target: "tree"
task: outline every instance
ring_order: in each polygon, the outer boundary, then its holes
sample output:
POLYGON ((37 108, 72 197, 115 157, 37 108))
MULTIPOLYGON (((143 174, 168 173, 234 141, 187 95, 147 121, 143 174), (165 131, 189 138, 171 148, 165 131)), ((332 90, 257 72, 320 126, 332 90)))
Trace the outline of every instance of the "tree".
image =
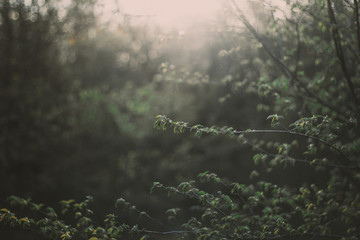
MULTIPOLYGON (((257 184, 230 183, 214 174, 206 172, 199 175, 200 180, 223 185, 228 194, 220 192, 213 194, 200 190, 191 182, 185 183, 176 188, 166 188, 171 192, 186 195, 203 203, 203 216, 188 222, 187 226, 202 238, 273 239, 320 239, 358 239, 359 231, 357 226, 359 207, 359 180, 358 176, 359 166, 359 114, 359 64, 358 60, 359 50, 352 47, 359 45, 359 30, 358 5, 357 1, 314 1, 306 5, 298 1, 287 1, 288 11, 282 19, 275 19, 270 12, 281 10, 274 8, 262 14, 269 23, 262 23, 259 31, 249 21, 235 1, 230 1, 231 12, 243 25, 251 35, 251 39, 257 46, 261 61, 257 63, 257 72, 261 75, 256 83, 250 76, 243 84, 251 91, 257 91, 260 95, 269 97, 274 103, 272 110, 276 112, 268 117, 271 122, 272 130, 237 130, 230 127, 220 128, 197 125, 190 126, 188 123, 175 121, 160 115, 154 125, 161 130, 172 126, 175 132, 193 131, 197 137, 203 134, 223 134, 239 138, 240 142, 251 145, 257 152, 253 158, 255 164, 260 166, 250 175, 258 180, 257 184), (314 181, 306 181, 298 188, 285 183, 275 184, 268 181, 267 173, 275 170, 281 165, 292 165, 296 168, 305 163, 315 170, 312 174, 322 174, 322 178, 314 181), (252 135, 281 134, 294 136, 287 141, 283 137, 273 142, 257 141, 252 135), (284 117, 280 115, 286 116, 288 121, 295 119, 287 128, 282 122, 284 117), (300 148, 301 154, 296 153, 296 146, 300 148)), ((243 54, 240 46, 234 46, 234 50, 226 51, 223 55, 243 54)), ((234 85, 239 74, 236 70, 233 74, 234 85)), ((154 186, 162 188, 162 183, 154 186)), ((250 63, 246 62, 244 67, 250 63)))
MULTIPOLYGON (((270 5, 258 10, 267 19, 258 26, 249 20, 235 1, 229 1, 229 11, 236 20, 234 26, 225 26, 227 31, 232 29, 231 35, 225 35, 236 43, 239 38, 247 39, 246 49, 234 44, 233 48, 221 51, 221 57, 239 60, 246 53, 251 52, 259 56, 250 58, 246 61, 232 62, 231 73, 227 78, 231 85, 259 95, 265 101, 258 104, 258 110, 272 111, 268 118, 272 129, 252 129, 238 130, 232 127, 210 127, 173 120, 163 115, 156 116, 154 128, 165 130, 171 127, 175 133, 193 132, 196 137, 207 135, 225 135, 253 148, 254 169, 250 175, 252 183, 235 182, 211 172, 200 173, 197 180, 183 182, 176 187, 167 186, 159 182, 154 182, 152 190, 160 189, 179 198, 185 197, 194 200, 194 207, 189 211, 192 215, 177 231, 121 198, 115 201, 115 207, 123 207, 157 224, 161 229, 157 231, 125 224, 115 215, 109 214, 99 228, 91 219, 91 212, 88 206, 91 198, 79 203, 71 200, 61 202, 62 214, 70 214, 75 220, 74 227, 66 223, 50 208, 45 209, 29 200, 12 197, 8 200, 14 205, 28 206, 36 212, 42 211, 45 217, 20 218, 6 208, 1 209, 0 218, 2 223, 23 227, 40 233, 47 237, 64 239, 79 238, 95 240, 100 239, 126 237, 128 233, 138 235, 143 238, 182 237, 201 239, 357 239, 360 235, 359 223, 360 209, 359 178, 360 139, 359 126, 360 118, 359 111, 360 75, 359 71, 360 33, 358 1, 315 0, 308 3, 288 0, 283 18, 276 18, 274 12, 282 10, 270 5), (282 177, 287 172, 294 174, 306 173, 305 177, 295 177, 297 181, 288 181, 290 176, 282 177)), ((181 210, 175 207, 167 211, 169 219, 182 218, 181 210)), ((235 19, 229 19, 229 23, 233 24, 235 19)))

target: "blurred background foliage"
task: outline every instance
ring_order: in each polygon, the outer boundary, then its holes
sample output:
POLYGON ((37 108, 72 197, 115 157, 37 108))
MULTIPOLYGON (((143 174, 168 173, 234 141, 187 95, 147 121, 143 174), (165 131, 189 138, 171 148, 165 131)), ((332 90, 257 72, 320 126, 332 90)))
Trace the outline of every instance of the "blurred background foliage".
MULTIPOLYGON (((125 16, 116 25, 99 21, 94 0, 68 0, 65 8, 61 1, 41 0, 35 1, 1 0, 0 5, 0 188, 1 201, 11 195, 30 197, 37 202, 52 204, 64 199, 82 200, 87 194, 95 197, 94 207, 100 220, 111 210, 116 198, 123 197, 160 219, 165 218, 166 209, 176 206, 190 207, 193 203, 179 198, 170 203, 165 196, 148 194, 154 180, 173 186, 187 180, 206 170, 239 182, 250 183, 257 180, 248 178, 255 166, 251 158, 254 152, 251 146, 241 145, 226 137, 203 137, 201 141, 190 135, 177 135, 170 132, 160 132, 153 129, 154 117, 160 113, 172 118, 205 125, 231 126, 238 129, 257 128, 268 128, 270 123, 265 121, 267 115, 277 112, 287 115, 287 123, 316 112, 342 118, 333 110, 314 102, 309 109, 309 100, 298 94, 283 97, 282 93, 287 92, 289 84, 267 54, 242 26, 224 16, 214 25, 191 26, 185 33, 176 31, 166 33, 146 21, 133 21, 132 16, 125 16), (268 89, 277 89, 278 95, 270 95, 268 89)), ((330 86, 327 92, 321 90, 324 86, 324 75, 317 75, 331 59, 334 50, 329 48, 331 37, 323 38, 323 25, 308 20, 301 30, 304 34, 302 41, 313 43, 302 46, 299 65, 294 62, 296 33, 294 25, 288 24, 282 33, 270 14, 256 20, 256 27, 265 34, 264 41, 272 48, 290 50, 278 53, 291 69, 299 67, 307 85, 323 99, 329 98, 326 94, 334 94, 333 103, 346 115, 353 114, 341 103, 348 97, 342 82, 337 90, 330 86)), ((267 179, 298 187, 305 182, 321 182, 305 165, 265 173, 267 179), (293 179, 294 172, 298 177, 293 179)), ((330 66, 326 66, 328 82, 332 85, 340 71, 330 66)), ((124 221, 151 224, 142 219, 134 219, 125 213, 118 213, 123 215, 124 221)), ((253 11, 262 12, 253 0, 253 11)), ((14 240, 20 233, 9 232, 14 240)), ((356 69, 356 63, 351 62, 351 69, 356 69)), ((293 92, 299 91, 298 86, 294 86, 293 92)), ((309 8, 309 12, 315 13, 316 9, 309 8)), ((262 140, 267 141, 269 136, 264 136, 262 140)))

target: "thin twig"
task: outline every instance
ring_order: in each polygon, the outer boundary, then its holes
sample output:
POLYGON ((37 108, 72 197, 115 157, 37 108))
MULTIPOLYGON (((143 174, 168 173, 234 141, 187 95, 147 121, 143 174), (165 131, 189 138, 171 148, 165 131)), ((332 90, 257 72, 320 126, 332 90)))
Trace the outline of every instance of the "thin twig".
MULTIPOLYGON (((214 209, 220 213, 225 217, 227 216, 227 214, 219 208, 205 199, 201 199, 195 192, 191 191, 192 195, 190 195, 191 196, 192 196, 198 200, 201 201, 205 201, 206 205, 207 204, 214 209)), ((237 231, 241 232, 240 228, 234 223, 234 221, 229 222, 237 229, 237 231)), ((181 191, 179 191, 179 190, 175 188, 176 193, 182 194, 187 196, 189 197, 189 195, 181 191)))
POLYGON ((357 31, 357 45, 360 52, 360 30, 359 13, 359 7, 358 2, 359 1, 355 0, 354 1, 355 10, 354 8, 355 16, 355 20, 357 31))
POLYGON ((319 165, 327 167, 340 168, 348 169, 352 169, 356 168, 354 166, 350 166, 327 163, 315 162, 309 160, 296 158, 288 156, 281 155, 279 154, 275 154, 271 153, 260 147, 248 141, 245 143, 255 148, 261 152, 269 156, 274 157, 279 157, 285 159, 287 158, 293 160, 297 162, 310 164, 319 165))
POLYGON ((144 230, 139 230, 139 232, 142 232, 148 234, 166 235, 170 235, 187 234, 193 234, 196 232, 194 231, 180 231, 182 230, 176 231, 169 231, 165 232, 157 231, 148 230, 142 229, 144 230))
MULTIPOLYGON (((225 131, 217 130, 216 134, 234 134, 238 135, 245 134, 263 134, 261 133, 270 134, 286 134, 298 136, 311 139, 324 144, 329 147, 329 148, 334 150, 350 164, 356 169, 360 169, 360 167, 352 160, 347 156, 338 148, 332 144, 320 138, 310 135, 298 132, 296 132, 292 130, 260 130, 251 129, 247 130, 234 130, 230 132, 229 131, 225 131)), ((188 127, 186 122, 185 125, 180 126, 176 124, 177 123, 170 119, 164 116, 161 116, 161 119, 158 119, 163 123, 169 123, 170 125, 184 128, 188 129, 191 131, 193 128, 189 126, 188 127)), ((204 133, 211 133, 205 129, 207 128, 198 128, 197 131, 200 131, 204 133)))
MULTIPOLYGON (((173 230, 165 224, 156 219, 152 217, 147 213, 143 214, 150 220, 164 227, 168 230, 172 232, 173 232, 173 230)), ((140 214, 145 213, 141 211, 134 206, 131 210, 133 210, 140 214)))
MULTIPOLYGON (((299 236, 318 237, 337 238, 339 239, 344 236, 332 234, 303 234, 297 233, 297 234, 273 236, 271 237, 265 237, 261 239, 268 240, 283 239, 287 239, 298 238, 299 236)), ((140 230, 140 232, 143 232, 148 234, 165 235, 169 235, 188 234, 197 234, 197 232, 195 231, 176 231, 164 232, 158 231, 144 230, 140 230)), ((255 240, 260 238, 256 236, 252 237, 241 237, 241 239, 248 240, 255 240)), ((228 239, 235 239, 234 237, 230 237, 222 234, 218 234, 218 236, 222 237, 226 237, 228 239)))
POLYGON ((339 149, 332 144, 326 141, 321 139, 314 136, 309 135, 297 132, 284 130, 252 130, 248 131, 235 131, 236 134, 240 134, 259 133, 273 133, 286 134, 295 135, 307 138, 309 138, 324 144, 328 146, 330 149, 334 149, 337 152, 349 163, 355 167, 353 168, 359 168, 359 167, 339 149))

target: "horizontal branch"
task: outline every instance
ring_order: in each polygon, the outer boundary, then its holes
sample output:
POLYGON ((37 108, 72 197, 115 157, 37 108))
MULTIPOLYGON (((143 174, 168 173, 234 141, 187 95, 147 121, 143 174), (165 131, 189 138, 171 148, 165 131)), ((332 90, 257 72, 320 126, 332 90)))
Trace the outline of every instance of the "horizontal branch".
MULTIPOLYGON (((332 234, 284 234, 286 235, 271 236, 262 238, 262 239, 267 240, 284 239, 288 239, 297 238, 300 236, 304 237, 305 236, 311 237, 330 238, 335 238, 339 239, 343 237, 344 236, 332 234)), ((192 234, 198 234, 198 232, 196 231, 174 231, 164 232, 158 231, 144 230, 140 230, 140 232, 148 234, 161 235, 165 236, 168 235, 173 235, 192 234)), ((252 236, 248 237, 243 237, 240 239, 249 240, 256 240, 260 238, 256 236, 250 237, 252 236)), ((236 239, 225 235, 219 234, 219 236, 228 238, 232 239, 236 239)))
POLYGON ((180 231, 182 230, 176 231, 177 230, 173 231, 168 231, 164 232, 158 231, 147 230, 143 229, 144 230, 139 230, 139 232, 148 234, 163 235, 171 235, 188 234, 193 234, 196 232, 194 231, 180 231))
POLYGON ((316 162, 304 159, 294 158, 295 157, 286 156, 279 154, 275 154, 271 153, 256 145, 249 142, 245 142, 249 145, 255 148, 268 156, 275 157, 279 157, 283 159, 287 159, 292 160, 296 162, 302 163, 306 163, 310 165, 312 164, 314 165, 318 165, 328 167, 339 168, 348 169, 352 169, 356 168, 354 166, 350 166, 334 164, 328 163, 316 162))
POLYGON ((231 127, 224 130, 213 127, 208 128, 201 125, 188 126, 188 123, 184 122, 177 122, 170 119, 162 115, 158 115, 153 127, 164 130, 168 127, 174 127, 174 133, 182 133, 186 128, 190 131, 195 131, 195 136, 201 136, 202 133, 209 134, 235 136, 233 135, 256 134, 282 134, 298 136, 305 138, 311 139, 315 141, 323 144, 334 150, 336 152, 348 163, 353 166, 346 168, 350 168, 359 169, 360 167, 356 163, 347 156, 338 148, 332 144, 320 138, 310 135, 304 133, 296 132, 292 130, 274 130, 276 129, 268 130, 257 130, 253 129, 241 130, 235 130, 231 127))

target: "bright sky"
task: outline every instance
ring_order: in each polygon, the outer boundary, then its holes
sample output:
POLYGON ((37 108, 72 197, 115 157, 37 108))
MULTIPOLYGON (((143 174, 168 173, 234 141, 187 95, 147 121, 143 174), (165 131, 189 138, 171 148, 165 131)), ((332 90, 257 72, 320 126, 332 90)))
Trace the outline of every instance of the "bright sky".
MULTIPOLYGON (((121 13, 137 16, 150 16, 157 23, 166 27, 177 27, 187 25, 195 20, 208 20, 215 19, 217 11, 221 10, 223 0, 101 0, 103 13, 110 17, 111 14, 106 14, 115 11, 118 7, 121 13)), ((240 8, 246 13, 247 4, 245 3, 249 0, 235 0, 240 8)), ((285 4, 285 0, 269 0, 272 4, 282 8, 285 4)))
POLYGON ((196 19, 197 20, 205 20, 214 19, 217 11, 221 9, 221 0, 99 0, 99 4, 97 10, 101 13, 103 13, 103 19, 106 20, 115 19, 110 16, 118 9, 121 13, 136 16, 147 16, 158 24, 164 27, 177 27, 187 25, 196 19))
POLYGON ((162 25, 176 25, 182 22, 186 22, 190 19, 209 19, 213 18, 216 13, 216 11, 220 9, 221 5, 219 0, 119 0, 119 4, 122 9, 126 13, 136 15, 154 15, 155 20, 162 25))

